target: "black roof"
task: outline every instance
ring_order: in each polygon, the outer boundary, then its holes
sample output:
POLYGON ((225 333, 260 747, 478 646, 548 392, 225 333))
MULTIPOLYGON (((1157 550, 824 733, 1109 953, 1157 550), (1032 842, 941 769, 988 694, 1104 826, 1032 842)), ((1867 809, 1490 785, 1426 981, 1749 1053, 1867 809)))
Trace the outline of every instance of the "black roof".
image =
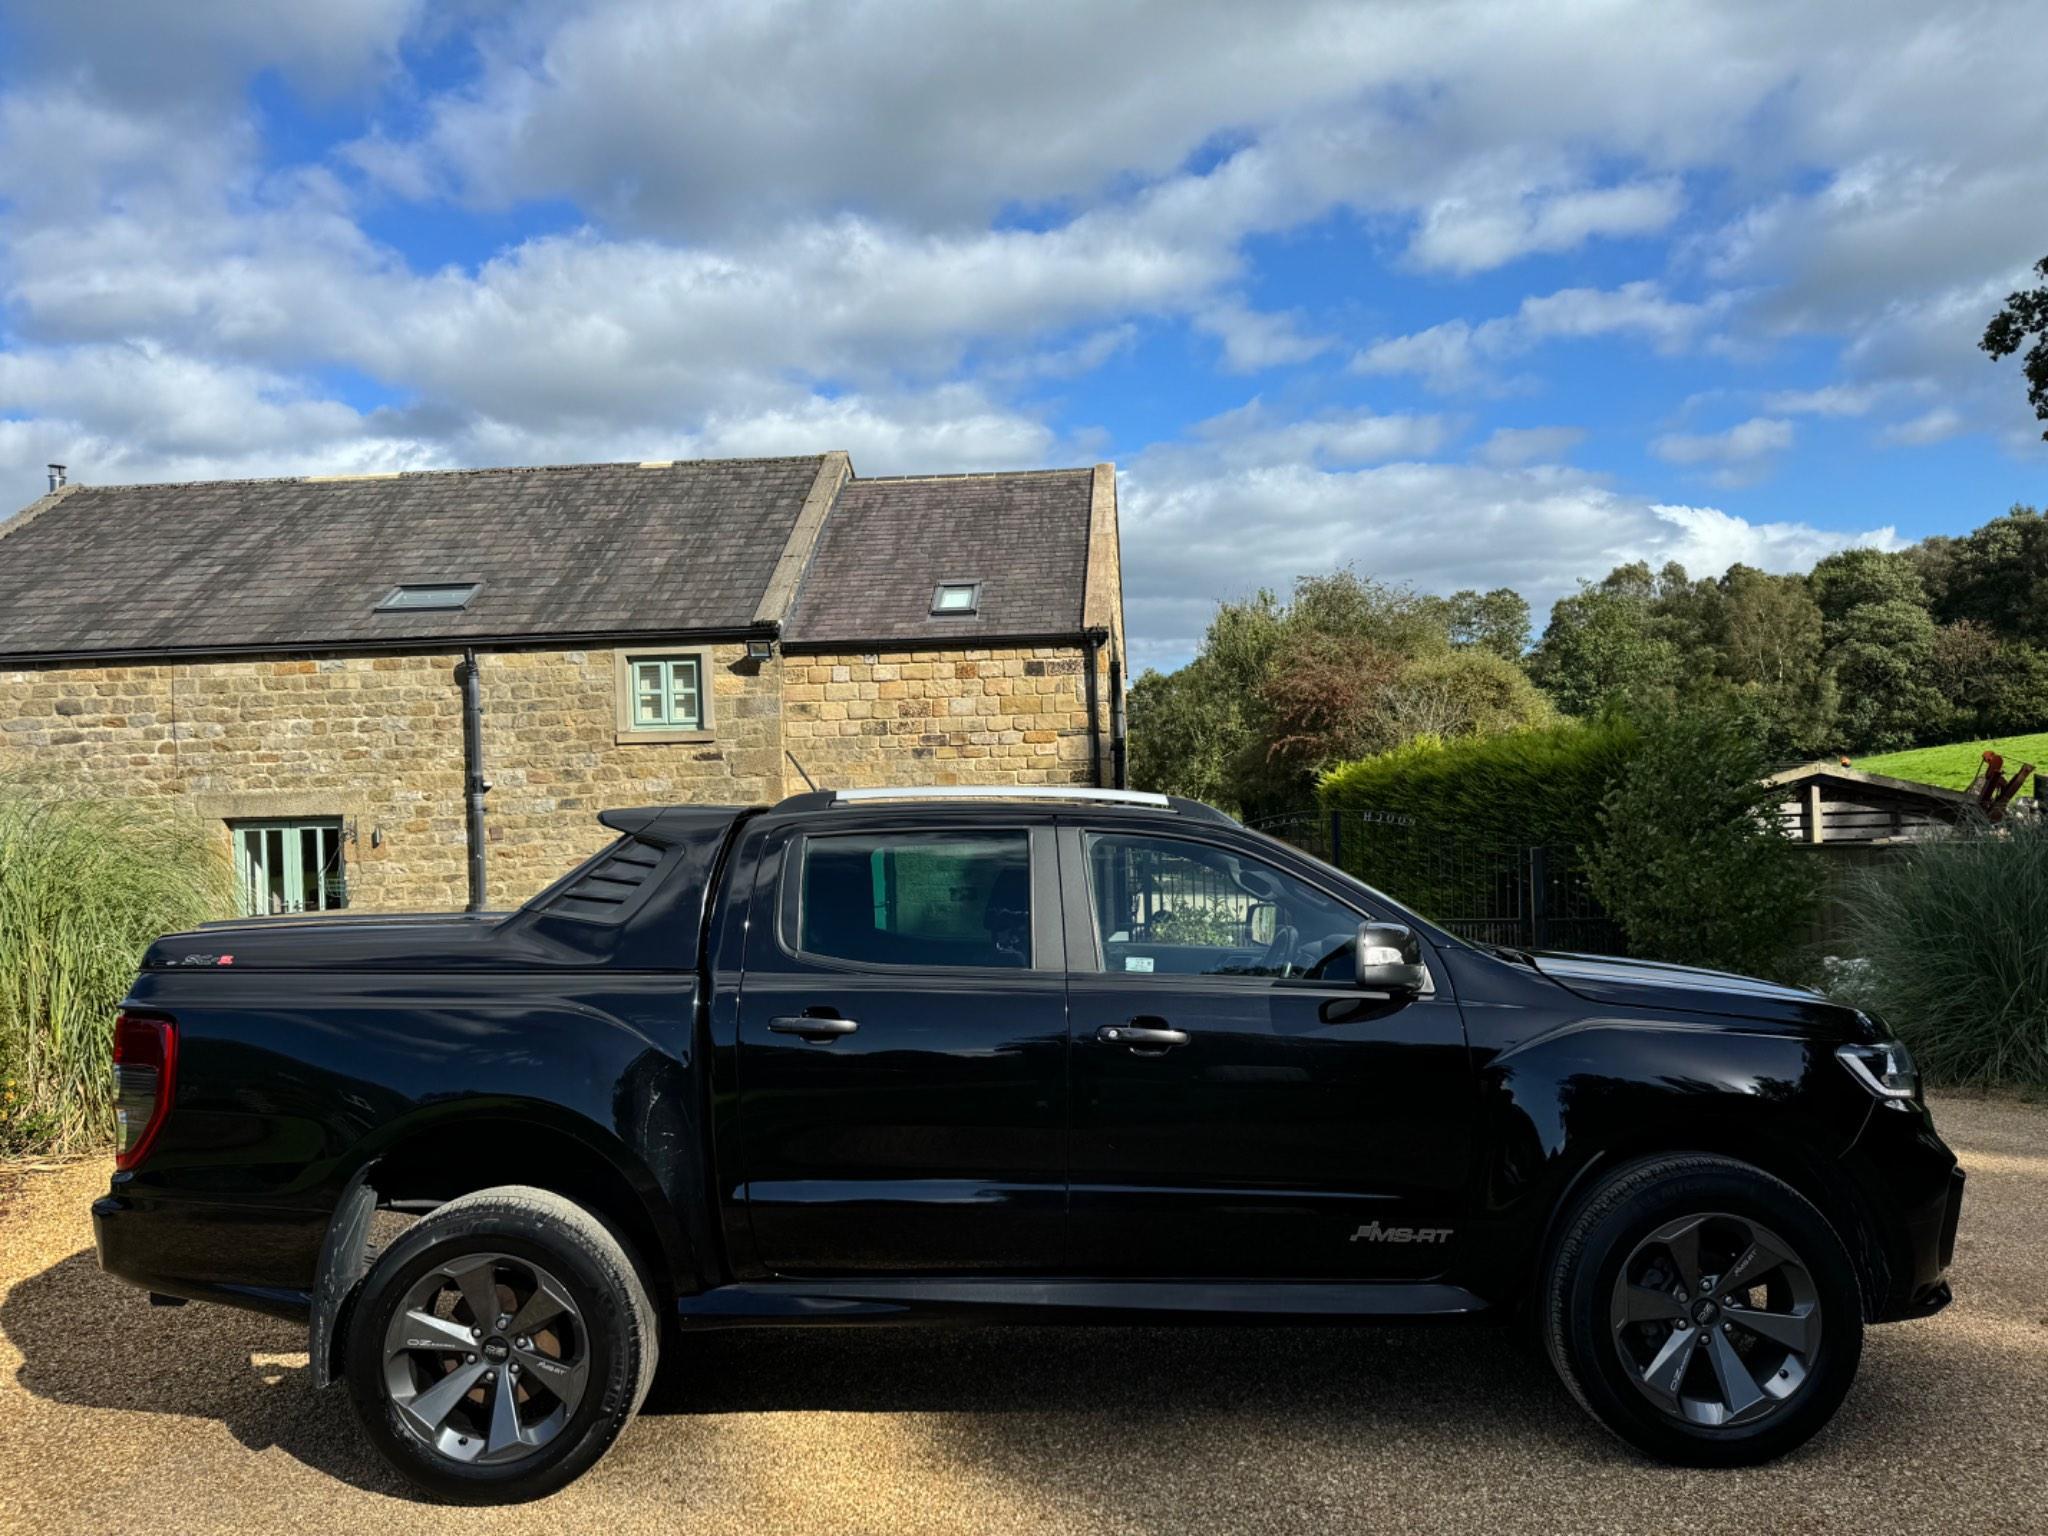
POLYGON ((925 640, 947 647, 1002 637, 1076 635, 1082 629, 1094 473, 1090 468, 1019 473, 852 480, 846 485, 826 523, 785 631, 792 645, 925 640), (941 582, 980 582, 978 607, 973 614, 932 614, 934 591, 941 582))
POLYGON ((0 658, 164 657, 232 652, 348 650, 468 642, 762 632, 782 621, 786 638, 819 644, 1079 632, 1084 595, 1092 472, 1084 470, 912 479, 844 480, 844 455, 793 457, 66 488, 0 530, 0 658), (377 611, 400 584, 474 584, 479 588, 463 608, 377 611), (929 614, 935 580, 981 580, 980 613, 937 620, 929 614), (807 563, 802 561, 818 512, 804 518, 806 499, 837 488, 807 563))

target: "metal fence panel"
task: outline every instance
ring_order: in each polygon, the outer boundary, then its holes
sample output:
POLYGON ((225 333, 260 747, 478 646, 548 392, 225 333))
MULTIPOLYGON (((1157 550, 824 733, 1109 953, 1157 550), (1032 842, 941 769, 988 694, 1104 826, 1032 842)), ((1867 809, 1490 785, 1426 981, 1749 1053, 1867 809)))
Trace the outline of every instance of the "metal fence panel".
POLYGON ((1625 935, 1594 896, 1576 845, 1502 846, 1481 843, 1406 816, 1354 810, 1311 810, 1264 818, 1253 826, 1353 875, 1462 938, 1520 948, 1573 950, 1605 954, 1626 954, 1625 935))

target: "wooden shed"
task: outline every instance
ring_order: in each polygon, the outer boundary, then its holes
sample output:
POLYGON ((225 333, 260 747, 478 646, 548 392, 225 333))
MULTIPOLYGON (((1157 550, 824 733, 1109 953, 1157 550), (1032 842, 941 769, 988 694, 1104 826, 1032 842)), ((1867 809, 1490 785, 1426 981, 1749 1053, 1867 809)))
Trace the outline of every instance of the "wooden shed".
POLYGON ((1880 844, 1910 841, 1936 835, 1964 820, 1981 815, 1975 796, 1966 792, 1870 773, 1828 762, 1812 762, 1772 775, 1765 781, 1786 791, 1778 811, 1786 836, 1811 844, 1880 844))

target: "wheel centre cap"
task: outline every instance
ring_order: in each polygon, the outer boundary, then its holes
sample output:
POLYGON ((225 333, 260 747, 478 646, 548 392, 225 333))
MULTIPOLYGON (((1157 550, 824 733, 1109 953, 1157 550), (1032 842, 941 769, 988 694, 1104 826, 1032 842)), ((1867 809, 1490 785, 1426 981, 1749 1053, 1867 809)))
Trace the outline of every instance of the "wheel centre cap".
POLYGON ((1692 1315, 1695 1322, 1702 1327, 1711 1325, 1718 1315, 1719 1309, 1712 1301, 1702 1300, 1694 1307, 1692 1315))
POLYGON ((484 1343, 482 1352, 491 1361, 503 1361, 509 1357, 510 1349, 506 1340, 501 1337, 493 1336, 484 1343))

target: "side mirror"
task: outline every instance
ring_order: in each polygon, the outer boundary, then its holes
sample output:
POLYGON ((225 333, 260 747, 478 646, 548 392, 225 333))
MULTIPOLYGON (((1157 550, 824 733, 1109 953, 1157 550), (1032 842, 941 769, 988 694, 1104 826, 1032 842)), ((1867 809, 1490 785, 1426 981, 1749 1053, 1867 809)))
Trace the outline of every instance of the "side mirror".
POLYGON ((1357 943, 1357 984, 1361 989, 1387 992, 1399 996, 1413 996, 1425 990, 1429 984, 1429 975, 1422 958, 1421 941, 1414 931, 1402 924, 1367 922, 1360 925, 1357 943))
POLYGON ((1278 909, 1272 902, 1256 901, 1249 906, 1245 921, 1247 943, 1260 946, 1270 945, 1276 936, 1278 909))

